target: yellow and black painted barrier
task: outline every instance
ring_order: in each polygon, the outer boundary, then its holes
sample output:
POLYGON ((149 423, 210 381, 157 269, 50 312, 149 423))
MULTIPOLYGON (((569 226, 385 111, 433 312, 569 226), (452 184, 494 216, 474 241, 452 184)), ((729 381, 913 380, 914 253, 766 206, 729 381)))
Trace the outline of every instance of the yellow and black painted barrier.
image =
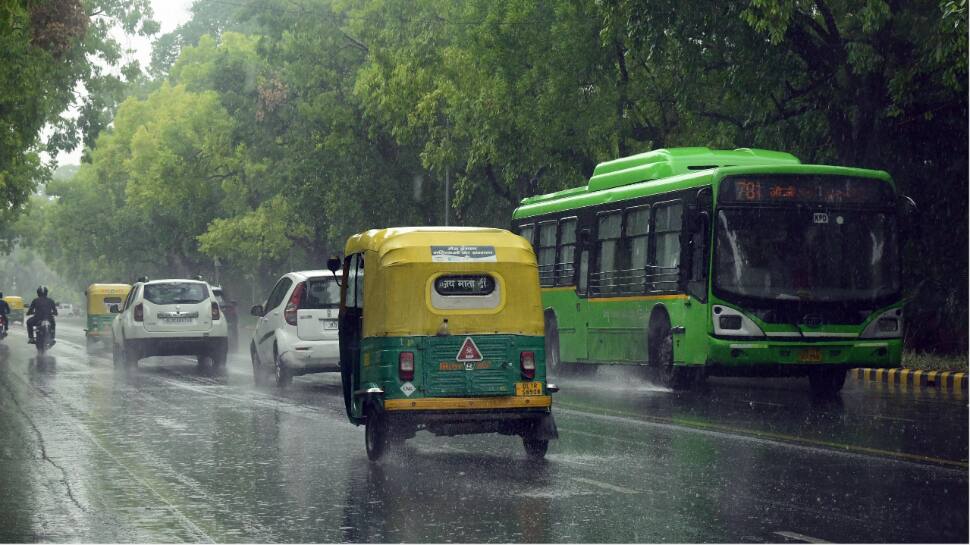
POLYGON ((871 381, 893 385, 908 386, 933 387, 951 390, 968 390, 968 378, 966 372, 938 371, 927 371, 907 369, 882 369, 858 368, 852 370, 850 375, 859 380, 871 381))

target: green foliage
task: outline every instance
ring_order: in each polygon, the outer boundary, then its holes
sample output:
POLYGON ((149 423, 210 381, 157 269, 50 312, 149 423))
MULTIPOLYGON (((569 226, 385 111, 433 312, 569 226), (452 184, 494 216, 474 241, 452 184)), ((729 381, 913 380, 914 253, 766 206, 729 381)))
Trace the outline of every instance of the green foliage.
MULTIPOLYGON (((453 182, 452 213, 459 223, 504 226, 521 197, 583 184, 597 162, 660 147, 705 145, 719 148, 760 147, 790 151, 805 161, 880 168, 892 173, 902 191, 912 195, 923 209, 922 237, 906 246, 906 285, 927 281, 908 317, 911 345, 965 350, 967 330, 966 283, 967 257, 967 0, 909 3, 880 0, 753 0, 742 2, 651 0, 466 0, 270 0, 234 5, 215 0, 194 3, 192 20, 157 42, 150 81, 139 80, 137 90, 106 79, 90 103, 88 135, 101 132, 87 165, 69 182, 52 182, 47 190, 59 200, 37 204, 31 212, 46 225, 41 234, 21 233, 43 243, 60 270, 78 271, 83 280, 204 271, 218 258, 230 283, 267 281, 275 273, 306 266, 319 267, 329 254, 339 253, 348 234, 370 227, 441 223, 443 180, 447 171, 453 182), (133 94, 114 115, 116 103, 126 93, 133 94)), ((109 60, 118 57, 112 47, 91 44, 109 60)), ((11 190, 22 204, 31 186, 11 190)), ((145 13, 143 1, 131 14, 145 13)))

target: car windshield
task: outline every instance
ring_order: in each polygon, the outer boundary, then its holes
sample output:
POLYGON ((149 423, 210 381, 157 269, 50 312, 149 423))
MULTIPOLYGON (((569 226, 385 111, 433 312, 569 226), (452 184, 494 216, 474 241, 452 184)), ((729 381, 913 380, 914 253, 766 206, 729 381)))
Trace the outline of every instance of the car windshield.
POLYGON ((167 283, 147 284, 144 289, 144 299, 156 305, 175 304, 189 304, 201 302, 208 298, 208 291, 205 285, 197 282, 173 282, 167 283))
POLYGON ((340 297, 340 289, 338 284, 331 278, 315 278, 307 281, 307 294, 300 308, 313 309, 334 309, 339 307, 340 297))
POLYGON ((814 301, 872 301, 896 294, 900 289, 899 267, 894 216, 878 211, 821 211, 797 208, 736 208, 718 211, 714 287, 720 293, 760 299, 814 301))

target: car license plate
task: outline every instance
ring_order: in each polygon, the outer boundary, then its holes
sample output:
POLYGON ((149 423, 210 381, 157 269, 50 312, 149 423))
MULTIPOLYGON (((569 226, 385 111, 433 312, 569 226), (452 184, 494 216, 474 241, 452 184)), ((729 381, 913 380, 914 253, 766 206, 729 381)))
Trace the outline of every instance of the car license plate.
POLYGON ((515 384, 516 396, 527 396, 542 395, 542 382, 520 382, 515 384))
POLYGON ((327 320, 322 320, 324 329, 336 329, 337 327, 337 320, 335 319, 325 319, 327 320))
POLYGON ((817 349, 806 349, 799 352, 798 360, 801 362, 822 362, 822 354, 821 350, 817 349))
POLYGON ((173 323, 171 324, 180 323, 191 323, 194 319, 187 317, 176 317, 172 318, 166 318, 164 319, 166 323, 173 323))

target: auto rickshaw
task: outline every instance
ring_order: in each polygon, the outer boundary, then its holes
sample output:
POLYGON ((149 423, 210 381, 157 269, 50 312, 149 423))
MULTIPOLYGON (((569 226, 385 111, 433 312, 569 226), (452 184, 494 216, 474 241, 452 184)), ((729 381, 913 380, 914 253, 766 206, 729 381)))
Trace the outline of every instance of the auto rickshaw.
MULTIPOLYGON (((496 433, 521 436, 527 456, 534 459, 544 458, 550 440, 558 437, 551 409, 551 394, 559 389, 546 381, 543 319, 535 254, 527 240, 502 229, 472 228, 413 227, 372 230, 352 236, 346 243, 338 327, 345 408, 351 423, 365 426, 366 453, 372 462, 381 458, 389 445, 399 445, 422 429, 440 436, 479 433, 496 433)), ((327 265, 334 274, 342 263, 334 257, 327 265)))
POLYGON ((10 313, 8 317, 8 326, 15 322, 19 322, 23 324, 25 319, 24 315, 25 309, 23 298, 19 296, 8 295, 3 297, 3 300, 6 301, 10 309, 10 313))
POLYGON ((86 302, 86 326, 85 333, 87 350, 91 351, 95 349, 99 343, 103 343, 106 349, 111 344, 111 323, 131 289, 131 284, 92 284, 85 290, 86 302))

